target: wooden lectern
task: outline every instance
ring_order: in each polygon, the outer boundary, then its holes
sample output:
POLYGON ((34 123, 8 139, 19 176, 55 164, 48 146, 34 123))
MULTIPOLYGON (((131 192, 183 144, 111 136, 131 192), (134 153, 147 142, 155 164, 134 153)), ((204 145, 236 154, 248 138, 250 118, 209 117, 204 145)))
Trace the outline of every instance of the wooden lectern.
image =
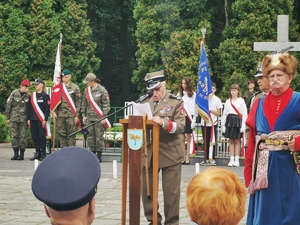
MULTIPOLYGON (((143 116, 129 116, 129 119, 120 119, 119 122, 123 125, 122 150, 122 212, 121 225, 125 225, 126 221, 126 205, 127 183, 127 179, 128 163, 129 165, 129 225, 135 225, 140 224, 140 208, 141 188, 142 150, 143 144, 140 149, 133 149, 129 148, 128 143, 128 135, 135 136, 129 133, 136 131, 143 130, 143 116)), ((158 180, 158 173, 159 151, 159 141, 160 125, 156 123, 151 120, 145 120, 147 129, 152 129, 153 139, 152 138, 153 154, 153 163, 152 167, 153 171, 153 215, 153 224, 157 224, 157 218, 158 180)))

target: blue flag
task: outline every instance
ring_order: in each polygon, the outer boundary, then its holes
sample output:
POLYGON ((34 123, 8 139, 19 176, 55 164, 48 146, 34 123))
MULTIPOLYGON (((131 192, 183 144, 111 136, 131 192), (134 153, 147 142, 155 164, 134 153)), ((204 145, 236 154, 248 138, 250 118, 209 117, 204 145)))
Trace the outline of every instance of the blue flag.
POLYGON ((209 111, 208 99, 212 94, 212 85, 209 71, 204 42, 202 42, 201 49, 201 53, 199 66, 198 79, 196 95, 196 99, 195 101, 198 112, 203 119, 207 122, 209 122, 210 118, 209 111))

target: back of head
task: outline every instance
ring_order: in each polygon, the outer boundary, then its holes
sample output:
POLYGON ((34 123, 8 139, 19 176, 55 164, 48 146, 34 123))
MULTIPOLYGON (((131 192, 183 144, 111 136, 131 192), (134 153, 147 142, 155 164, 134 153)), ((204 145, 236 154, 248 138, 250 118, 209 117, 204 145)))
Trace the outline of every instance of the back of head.
POLYGON ((215 167, 207 168, 204 172, 195 175, 188 185, 186 195, 187 195, 186 202, 188 212, 192 221, 200 225, 237 225, 243 217, 245 213, 245 204, 247 192, 245 187, 241 182, 236 174, 228 170, 215 167))
POLYGON ((89 150, 74 146, 63 148, 51 154, 42 161, 33 175, 32 184, 32 191, 35 197, 51 208, 58 211, 68 211, 77 209, 85 205, 92 200, 96 193, 97 187, 100 177, 100 165, 96 156, 91 152, 89 150))

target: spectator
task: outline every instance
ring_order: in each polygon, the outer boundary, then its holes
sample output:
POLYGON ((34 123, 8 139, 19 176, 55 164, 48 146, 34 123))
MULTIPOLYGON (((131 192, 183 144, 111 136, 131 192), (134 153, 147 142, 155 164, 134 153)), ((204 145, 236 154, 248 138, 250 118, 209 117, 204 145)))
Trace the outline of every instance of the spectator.
POLYGON ((216 167, 211 167, 202 172, 195 175, 189 183, 186 192, 186 206, 191 219, 195 224, 202 225, 237 225, 243 217, 245 213, 245 205, 247 193, 245 187, 236 174, 228 170, 216 167))
POLYGON ((188 77, 183 77, 179 86, 179 90, 178 97, 179 95, 182 99, 184 103, 185 117, 185 129, 183 139, 184 152, 185 150, 186 152, 186 157, 182 164, 190 164, 190 148, 191 148, 195 147, 193 142, 194 142, 193 138, 192 137, 193 129, 195 128, 196 124, 196 119, 198 115, 198 113, 195 107, 195 101, 196 95, 194 91, 193 93, 193 86, 190 78, 188 77), (186 151, 184 146, 187 146, 186 151), (187 144, 188 145, 185 145, 185 140, 187 144))
POLYGON ((243 98, 241 98, 241 93, 240 88, 238 84, 233 84, 230 88, 230 96, 227 100, 225 104, 221 122, 222 130, 226 138, 229 138, 230 161, 227 166, 233 167, 231 166, 240 167, 239 159, 241 148, 241 140, 242 134, 245 130, 246 127, 245 122, 247 118, 247 110, 245 102, 243 98))
POLYGON ((248 90, 244 93, 243 97, 247 107, 247 108, 249 112, 252 97, 253 97, 256 92, 255 89, 255 84, 254 80, 249 80, 248 83, 248 90))
POLYGON ((38 167, 33 176, 32 181, 32 191, 35 197, 44 203, 44 209, 47 215, 50 219, 51 224, 71 224, 73 225, 78 224, 91 225, 95 216, 95 195, 97 191, 97 187, 100 177, 100 165, 96 156, 88 150, 77 147, 66 147, 49 155, 38 167))
POLYGON ((220 99, 215 95, 216 89, 217 91, 216 85, 213 81, 212 84, 212 89, 213 93, 212 97, 208 100, 210 116, 210 121, 204 125, 204 121, 202 118, 201 122, 202 134, 204 137, 204 132, 206 132, 206 138, 204 141, 205 146, 206 150, 206 164, 203 160, 200 164, 200 166, 211 165, 211 166, 215 166, 216 165, 215 156, 215 144, 216 140, 217 122, 218 116, 220 116, 221 115, 222 103, 220 99), (213 134, 215 137, 214 143, 213 140, 213 134))

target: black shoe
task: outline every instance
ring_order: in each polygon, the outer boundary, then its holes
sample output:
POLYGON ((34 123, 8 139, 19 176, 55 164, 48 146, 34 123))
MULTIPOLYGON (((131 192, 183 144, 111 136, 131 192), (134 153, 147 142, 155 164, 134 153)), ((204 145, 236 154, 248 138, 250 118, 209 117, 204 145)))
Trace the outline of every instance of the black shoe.
POLYGON ((186 160, 184 160, 184 162, 183 160, 181 164, 184 165, 186 164, 186 160))
POLYGON ((19 156, 19 149, 17 148, 13 148, 14 152, 14 156, 10 158, 12 159, 10 160, 17 160, 19 156))
POLYGON ((24 155, 25 149, 20 149, 20 154, 18 158, 16 159, 19 160, 24 160, 24 155))
POLYGON ((32 161, 35 161, 33 160, 37 159, 39 160, 40 158, 40 154, 36 153, 35 153, 33 157, 29 159, 32 161))

